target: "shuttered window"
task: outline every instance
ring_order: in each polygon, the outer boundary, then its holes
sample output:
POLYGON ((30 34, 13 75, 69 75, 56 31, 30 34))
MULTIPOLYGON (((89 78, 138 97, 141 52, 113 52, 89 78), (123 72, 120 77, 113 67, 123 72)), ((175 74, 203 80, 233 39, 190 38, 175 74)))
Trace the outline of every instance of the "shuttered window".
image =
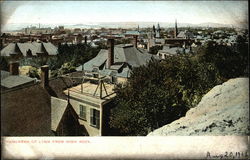
POLYGON ((80 105, 79 104, 80 110, 80 115, 79 113, 80 118, 84 119, 85 121, 86 119, 86 106, 80 105))
POLYGON ((91 126, 93 126, 99 129, 100 125, 100 111, 95 109, 90 109, 90 120, 91 126))

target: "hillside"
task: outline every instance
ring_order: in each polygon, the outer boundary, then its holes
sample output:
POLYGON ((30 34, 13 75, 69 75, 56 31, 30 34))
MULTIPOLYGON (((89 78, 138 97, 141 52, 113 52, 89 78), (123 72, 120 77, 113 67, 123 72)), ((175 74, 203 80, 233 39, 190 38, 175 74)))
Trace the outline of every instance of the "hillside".
POLYGON ((191 109, 187 112, 185 117, 183 117, 148 134, 148 136, 159 136, 180 135, 180 136, 197 135, 249 135, 249 78, 237 78, 235 79, 231 79, 221 85, 216 86, 205 95, 200 102, 196 107, 191 109))

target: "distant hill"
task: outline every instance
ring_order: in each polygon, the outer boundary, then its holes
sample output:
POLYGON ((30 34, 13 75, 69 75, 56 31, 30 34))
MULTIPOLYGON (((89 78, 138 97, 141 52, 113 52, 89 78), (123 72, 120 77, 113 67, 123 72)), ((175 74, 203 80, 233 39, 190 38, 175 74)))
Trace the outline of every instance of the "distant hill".
MULTIPOLYGON (((97 22, 95 23, 90 23, 66 24, 41 24, 41 27, 49 27, 54 28, 54 27, 62 25, 66 27, 64 28, 87 28, 85 29, 94 28, 103 28, 101 27, 108 28, 137 28, 139 24, 140 28, 151 27, 154 25, 156 25, 159 23, 161 27, 166 28, 170 27, 174 27, 174 23, 164 22, 97 22)), ((203 23, 199 24, 185 23, 178 23, 178 27, 234 27, 238 28, 239 27, 248 28, 247 22, 242 22, 241 24, 235 25, 226 24, 214 23, 203 23)), ((1 27, 2 31, 11 31, 20 30, 27 27, 34 26, 38 27, 39 24, 29 23, 13 23, 11 24, 7 24, 4 26, 2 25, 1 27)))

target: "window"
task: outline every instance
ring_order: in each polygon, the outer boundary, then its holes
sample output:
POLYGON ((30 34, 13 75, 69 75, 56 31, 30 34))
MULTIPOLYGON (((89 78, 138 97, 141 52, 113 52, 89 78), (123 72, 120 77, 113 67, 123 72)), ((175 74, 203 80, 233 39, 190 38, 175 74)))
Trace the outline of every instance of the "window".
POLYGON ((99 125, 100 117, 100 111, 95 109, 90 109, 90 124, 95 127, 99 129, 100 123, 99 125))
POLYGON ((80 108, 80 112, 79 117, 85 120, 86 120, 86 106, 81 105, 79 106, 80 108))

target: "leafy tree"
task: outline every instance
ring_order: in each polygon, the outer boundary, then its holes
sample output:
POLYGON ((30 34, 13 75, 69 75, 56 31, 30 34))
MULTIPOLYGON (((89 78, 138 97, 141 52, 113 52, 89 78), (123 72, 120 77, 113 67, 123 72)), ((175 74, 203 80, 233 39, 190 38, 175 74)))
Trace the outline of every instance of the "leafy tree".
POLYGON ((163 49, 163 46, 159 46, 155 45, 157 46, 152 46, 149 51, 149 53, 150 53, 154 55, 155 55, 159 52, 158 51, 163 49))
POLYGON ((237 39, 237 43, 235 47, 236 48, 233 48, 229 46, 221 45, 214 42, 208 42, 205 46, 200 48, 197 55, 198 59, 202 62, 205 62, 213 64, 218 70, 221 77, 225 80, 242 76, 248 76, 248 45, 243 37, 239 36, 237 39))
POLYGON ((130 78, 129 78, 126 87, 118 86, 116 89, 116 107, 112 110, 110 123, 111 127, 118 129, 119 131, 118 135, 145 135, 150 131, 169 123, 183 116, 189 108, 196 105, 204 94, 215 85, 221 83, 217 70, 214 66, 205 62, 200 64, 193 56, 183 55, 168 57, 165 61, 159 62, 154 60, 150 62, 145 66, 134 68, 130 78))
POLYGON ((40 75, 39 77, 40 74, 38 73, 38 69, 34 67, 31 67, 29 70, 28 75, 29 77, 34 78, 40 79, 40 75))
POLYGON ((6 57, 0 56, 0 69, 3 70, 8 71, 9 70, 8 67, 8 59, 7 61, 6 57))

